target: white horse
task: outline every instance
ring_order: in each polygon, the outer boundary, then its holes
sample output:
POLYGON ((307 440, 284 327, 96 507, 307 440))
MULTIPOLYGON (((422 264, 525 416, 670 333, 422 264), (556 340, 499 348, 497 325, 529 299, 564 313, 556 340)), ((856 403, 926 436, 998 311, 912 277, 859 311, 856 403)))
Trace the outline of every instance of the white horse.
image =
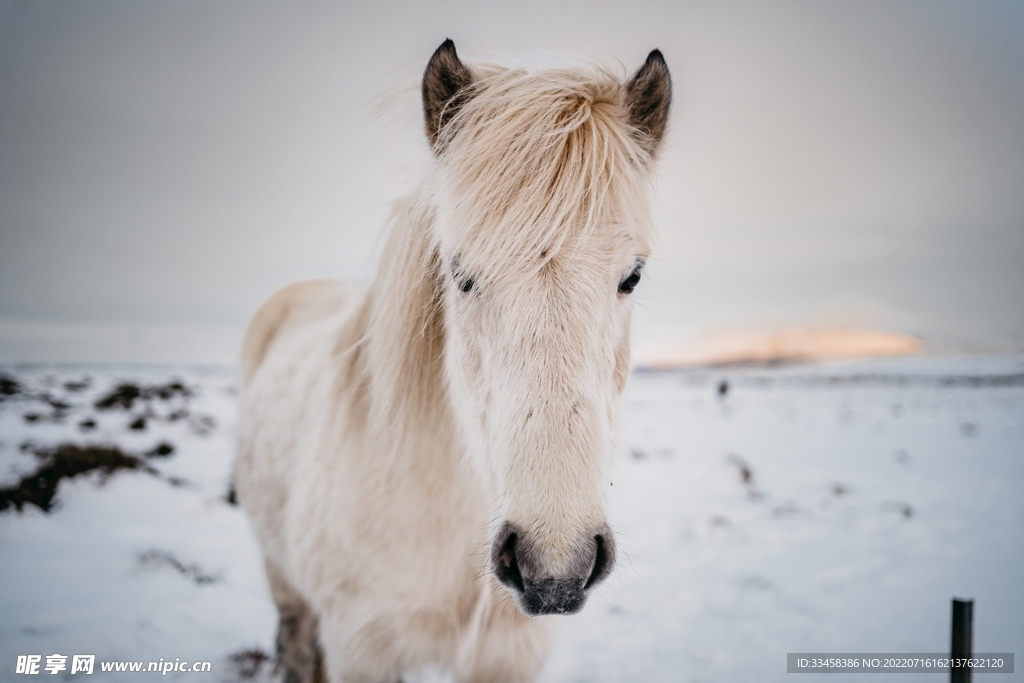
POLYGON ((614 566, 615 542, 605 517, 618 399, 628 376, 631 296, 651 246, 647 192, 652 163, 666 126, 671 93, 669 70, 656 49, 628 83, 597 67, 531 71, 463 65, 450 39, 430 59, 422 83, 426 130, 434 155, 427 178, 396 214, 375 282, 364 295, 325 280, 296 283, 277 293, 257 311, 244 340, 236 488, 262 545, 271 592, 281 615, 277 646, 289 681, 392 683, 425 666, 446 670, 459 682, 534 681, 548 652, 552 615, 575 613, 614 566))

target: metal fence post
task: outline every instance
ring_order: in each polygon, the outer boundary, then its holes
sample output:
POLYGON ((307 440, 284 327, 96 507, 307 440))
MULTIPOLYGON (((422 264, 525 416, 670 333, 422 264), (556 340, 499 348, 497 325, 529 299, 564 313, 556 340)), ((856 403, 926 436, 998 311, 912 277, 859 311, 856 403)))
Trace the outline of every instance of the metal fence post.
MULTIPOLYGON (((972 655, 973 600, 969 599, 962 600, 955 597, 952 601, 952 624, 951 655, 952 659, 969 659, 972 655)), ((959 667, 951 666, 950 673, 950 683, 971 683, 971 668, 963 666, 959 667)))

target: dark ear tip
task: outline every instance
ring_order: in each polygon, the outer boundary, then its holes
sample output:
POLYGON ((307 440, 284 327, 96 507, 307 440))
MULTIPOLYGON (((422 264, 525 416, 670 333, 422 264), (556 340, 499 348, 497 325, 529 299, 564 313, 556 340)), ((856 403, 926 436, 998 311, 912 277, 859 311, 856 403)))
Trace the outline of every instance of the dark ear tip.
POLYGON ((443 53, 447 53, 456 54, 456 49, 454 41, 450 38, 446 38, 444 42, 442 42, 435 52, 435 56, 439 55, 443 53))
POLYGON ((649 54, 643 67, 651 67, 655 66, 661 68, 667 72, 668 70, 667 64, 662 53, 659 49, 654 49, 649 54))

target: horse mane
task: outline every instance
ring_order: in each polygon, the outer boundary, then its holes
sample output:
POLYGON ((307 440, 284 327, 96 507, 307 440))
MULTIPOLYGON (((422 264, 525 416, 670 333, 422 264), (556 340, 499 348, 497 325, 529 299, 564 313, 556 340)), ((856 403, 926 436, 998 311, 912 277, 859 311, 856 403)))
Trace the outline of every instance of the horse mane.
POLYGON ((474 278, 497 272, 507 277, 524 276, 557 257, 572 258, 592 236, 629 234, 647 251, 653 238, 647 202, 647 186, 652 160, 643 143, 643 133, 631 126, 624 102, 624 81, 605 68, 590 66, 535 71, 475 64, 470 95, 437 136, 441 142, 431 170, 413 195, 395 206, 377 275, 361 313, 361 336, 355 344, 363 366, 361 380, 368 394, 370 427, 383 434, 400 419, 438 420, 448 408, 444 393, 443 362, 444 334, 441 281, 457 265, 470 269, 474 278), (442 254, 443 240, 459 246, 459 254, 442 254))
POLYGON ((437 165, 439 185, 447 190, 438 200, 446 219, 442 227, 461 248, 460 260, 482 273, 541 268, 567 244, 581 246, 586 236, 603 227, 629 232, 646 246, 652 237, 646 195, 651 158, 640 143, 641 132, 631 126, 624 102, 625 88, 621 79, 607 69, 590 65, 533 72, 486 65, 478 68, 467 100, 439 133, 442 149, 437 165))

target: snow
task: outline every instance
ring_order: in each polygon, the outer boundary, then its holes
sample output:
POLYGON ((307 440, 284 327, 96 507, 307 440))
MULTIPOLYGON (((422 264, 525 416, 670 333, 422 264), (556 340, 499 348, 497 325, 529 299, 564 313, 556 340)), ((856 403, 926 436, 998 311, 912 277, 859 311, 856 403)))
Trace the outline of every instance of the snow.
MULTIPOLYGON (((224 678, 227 654, 255 646, 271 653, 277 618, 266 587, 258 547, 242 511, 223 500, 228 489, 233 447, 234 394, 232 373, 225 370, 116 368, 6 368, 29 387, 53 391, 68 380, 92 377, 90 390, 66 396, 75 406, 61 424, 26 424, 22 417, 32 403, 16 397, 0 405, 0 473, 14 481, 35 463, 17 447, 25 440, 37 442, 115 443, 136 454, 166 439, 176 450, 169 458, 149 461, 164 475, 184 478, 188 483, 178 488, 145 473, 119 472, 101 486, 96 476, 62 482, 58 494, 60 508, 48 515, 29 505, 22 513, 0 512, 0 615, 0 680, 13 671, 18 654, 94 654, 100 660, 165 660, 212 661, 212 681, 224 678), (163 423, 149 419, 147 430, 137 433, 127 428, 132 419, 127 411, 98 412, 91 407, 95 398, 121 381, 164 382, 179 377, 199 393, 188 405, 194 419, 212 415, 217 427, 205 435, 198 420, 163 423), (165 564, 142 562, 141 555, 152 550, 163 551, 218 578, 214 583, 199 584, 165 564), (76 425, 87 414, 99 423, 95 432, 83 433, 76 425)), ((108 680, 124 680, 126 675, 113 673, 108 680)), ((96 680, 104 680, 97 663, 96 680)), ((203 679, 192 673, 178 677, 203 679)))
MULTIPOLYGON (((541 679, 546 683, 651 681, 785 681, 786 652, 943 652, 949 649, 950 598, 974 598, 974 652, 1024 652, 1024 356, 939 358, 925 357, 769 368, 721 368, 635 374, 627 390, 611 513, 620 549, 618 568, 579 615, 566 618, 541 679)), ((36 459, 19 445, 114 444, 137 456, 165 440, 176 447, 171 457, 144 459, 160 473, 116 472, 103 483, 96 473, 60 483, 57 508, 47 514, 32 506, 0 512, 0 679, 9 680, 20 654, 96 654, 98 661, 210 660, 212 674, 167 674, 166 680, 240 680, 243 672, 229 656, 254 647, 271 654, 276 620, 254 538, 242 511, 227 502, 234 437, 234 377, 230 368, 120 366, 8 366, 0 369, 28 391, 0 401, 0 486, 9 486, 35 467, 36 459), (178 378, 195 393, 190 399, 151 400, 146 430, 127 427, 143 409, 97 411, 93 403, 118 383, 161 384, 178 378), (56 420, 42 393, 71 404, 56 420), (73 392, 64 383, 90 377, 89 387, 73 392), (78 425, 86 416, 97 420, 96 430, 83 431, 78 425), (169 419, 183 409, 188 418, 169 419)), ((898 681, 946 679, 946 674, 900 674, 898 681)), ((128 680, 127 675, 101 672, 91 680, 128 680)), ((997 676, 998 681, 1023 680, 1020 673, 997 676)), ((805 673, 799 681, 834 679, 805 673)))

